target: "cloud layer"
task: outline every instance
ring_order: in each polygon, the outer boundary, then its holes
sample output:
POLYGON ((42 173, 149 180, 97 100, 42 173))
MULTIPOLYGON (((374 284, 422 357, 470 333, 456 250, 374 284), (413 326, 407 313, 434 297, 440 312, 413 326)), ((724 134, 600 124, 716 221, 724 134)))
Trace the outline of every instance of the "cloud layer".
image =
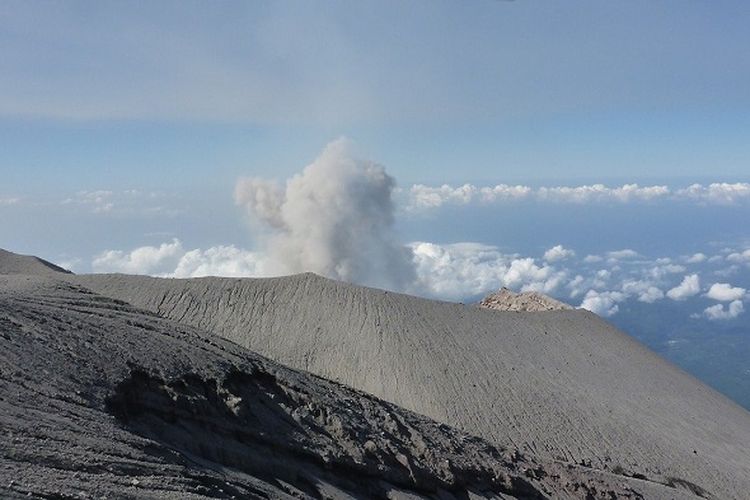
POLYGON ((641 186, 637 184, 625 184, 621 186, 609 187, 603 184, 598 184, 575 186, 557 186, 533 188, 529 186, 500 184, 493 186, 478 186, 467 184, 455 187, 447 184, 439 186, 431 186, 416 184, 410 188, 407 206, 410 210, 434 209, 444 205, 467 205, 473 203, 482 203, 486 204, 525 200, 565 203, 599 203, 608 202, 619 203, 663 201, 686 201, 707 204, 728 205, 750 200, 750 183, 712 183, 708 185, 694 184, 684 188, 673 188, 663 185, 641 186))
MULTIPOLYGON (((693 307, 708 300, 718 302, 708 306, 700 305, 693 317, 715 321, 733 319, 744 313, 744 302, 748 297, 746 289, 726 282, 717 282, 702 287, 700 272, 717 276, 725 274, 729 256, 736 252, 729 250, 695 264, 675 264, 689 260, 693 256, 649 259, 630 249, 615 250, 579 259, 573 251, 557 244, 535 257, 504 253, 496 246, 468 242, 449 244, 413 242, 408 245, 412 278, 402 281, 401 287, 394 289, 433 298, 457 301, 474 300, 501 287, 517 290, 542 292, 605 317, 617 314, 622 303, 630 300, 651 304, 664 300, 683 302, 693 307)), ((92 268, 95 272, 119 272, 184 278, 201 276, 262 277, 284 274, 288 272, 269 251, 250 251, 231 246, 217 246, 204 249, 186 249, 178 239, 158 245, 140 247, 128 252, 115 250, 104 251, 93 259, 92 268)))

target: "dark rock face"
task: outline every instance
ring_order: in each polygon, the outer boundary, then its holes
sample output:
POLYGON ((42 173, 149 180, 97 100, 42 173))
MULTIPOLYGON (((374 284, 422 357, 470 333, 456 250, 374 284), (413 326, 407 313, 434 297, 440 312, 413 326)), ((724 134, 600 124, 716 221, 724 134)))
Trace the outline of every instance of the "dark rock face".
MULTIPOLYGON (((385 498, 394 487, 427 496, 443 491, 466 497, 469 488, 488 493, 522 494, 529 498, 544 498, 544 494, 521 477, 512 477, 492 468, 472 464, 467 467, 451 467, 449 462, 435 463, 436 455, 428 449, 440 450, 440 443, 426 443, 418 428, 386 407, 362 405, 356 398, 349 398, 334 412, 316 403, 315 398, 291 387, 282 385, 272 374, 260 371, 249 373, 231 371, 223 381, 207 380, 190 373, 169 382, 136 369, 128 379, 120 383, 107 401, 107 408, 126 427, 185 455, 220 464, 265 480, 291 486, 288 492, 301 491, 314 498, 319 494, 316 483, 320 478, 342 490, 363 498, 385 498)), ((504 464, 510 469, 514 468, 512 461, 504 462, 501 453, 490 447, 485 448, 491 455, 486 463, 504 464)), ((216 483, 218 489, 225 490, 225 484, 216 483)))

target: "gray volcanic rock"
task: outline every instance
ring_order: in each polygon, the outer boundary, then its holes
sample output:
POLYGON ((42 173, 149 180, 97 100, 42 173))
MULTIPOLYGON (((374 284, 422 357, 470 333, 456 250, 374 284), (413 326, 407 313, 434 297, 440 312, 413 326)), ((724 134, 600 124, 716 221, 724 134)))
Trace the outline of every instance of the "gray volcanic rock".
POLYGON ((750 489, 750 414, 590 312, 579 310, 508 312, 428 300, 336 282, 310 274, 268 279, 226 279, 214 278, 178 280, 112 275, 78 276, 68 278, 102 294, 124 300, 168 318, 210 331, 284 364, 352 386, 505 447, 517 448, 528 455, 668 482, 675 478, 687 481, 716 498, 746 498, 750 489))
POLYGON ((526 311, 531 312, 542 311, 569 310, 574 308, 569 305, 537 292, 525 292, 515 293, 507 288, 503 287, 498 291, 488 295, 480 301, 479 306, 484 308, 505 311, 526 311))
POLYGON ((584 466, 535 459, 489 443, 344 386, 280 366, 219 337, 93 293, 79 285, 41 276, 5 275, 0 277, 0 492, 1 498, 295 498, 299 499, 396 498, 472 499, 489 498, 699 498, 707 494, 688 481, 675 479, 657 482, 599 471, 584 466))
POLYGON ((60 273, 73 274, 69 271, 47 261, 34 256, 29 256, 16 254, 0 248, 0 274, 21 274, 44 275, 55 275, 60 273))

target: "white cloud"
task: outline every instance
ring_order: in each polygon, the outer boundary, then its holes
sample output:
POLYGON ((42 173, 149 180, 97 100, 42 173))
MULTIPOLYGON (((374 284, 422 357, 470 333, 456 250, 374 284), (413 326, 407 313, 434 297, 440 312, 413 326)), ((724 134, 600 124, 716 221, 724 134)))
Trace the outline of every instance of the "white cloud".
POLYGON ((598 263, 604 260, 602 256, 596 255, 587 255, 583 260, 584 263, 598 263))
POLYGON ((413 251, 417 274, 417 292, 430 296, 453 300, 458 300, 486 293, 504 286, 518 290, 534 290, 546 293, 552 293, 562 285, 567 273, 547 265, 538 265, 534 259, 502 254, 496 247, 474 243, 464 243, 445 245, 423 242, 415 242, 410 245, 413 251))
POLYGON ((519 185, 514 186, 503 184, 490 187, 483 187, 479 188, 480 198, 482 202, 489 203, 500 201, 526 199, 532 192, 532 188, 527 186, 519 185))
POLYGON ((651 200, 669 195, 669 189, 665 186, 655 186, 641 187, 636 184, 626 184, 619 187, 611 188, 601 184, 594 184, 571 187, 566 186, 552 187, 542 187, 537 190, 537 197, 542 200, 581 203, 596 201, 612 201, 625 202, 637 200, 651 200))
POLYGON ((574 298, 582 294, 584 289, 583 286, 586 280, 583 276, 579 274, 574 277, 574 279, 569 282, 566 286, 566 288, 570 289, 570 297, 574 298))
POLYGON ((648 303, 652 303, 663 298, 664 294, 662 290, 654 286, 650 286, 647 290, 644 291, 638 295, 638 300, 642 302, 648 303))
POLYGON ((735 264, 728 267, 721 269, 716 270, 712 273, 716 276, 723 278, 728 278, 736 274, 740 271, 740 266, 735 264))
POLYGON ((55 263, 56 265, 72 272, 77 272, 83 261, 79 258, 63 258, 60 260, 56 260, 55 263))
MULTIPOLYGON (((580 261, 559 261, 555 265, 549 261, 503 253, 498 247, 476 243, 439 244, 427 242, 415 242, 408 245, 414 272, 413 279, 402 284, 398 290, 434 298, 460 301, 477 298, 503 286, 522 291, 533 290, 559 297, 563 295, 580 300, 580 306, 607 318, 617 313, 622 302, 630 299, 650 304, 667 297, 673 300, 682 300, 702 292, 698 273, 686 275, 676 287, 668 288, 674 274, 685 267, 671 263, 671 259, 652 259, 624 260, 624 265, 597 269, 580 265, 580 261)), ((178 239, 155 246, 145 246, 128 251, 110 250, 97 255, 92 264, 94 272, 119 272, 184 278, 214 275, 218 276, 255 277, 289 274, 289 269, 268 250, 252 251, 230 246, 216 246, 204 249, 185 249, 178 239)), ((746 289, 724 283, 715 283, 707 290, 706 297, 730 303, 727 307, 717 304, 698 315, 711 319, 728 318, 743 312, 741 301, 746 295, 746 289), (731 305, 739 299, 741 305, 731 305)), ((635 251, 617 251, 604 253, 622 257, 633 257, 635 251)), ((553 255, 568 249, 553 247, 553 255)), ((276 217, 270 211, 268 217, 276 217)))
POLYGON ((468 184, 455 188, 447 184, 437 187, 431 187, 420 184, 412 185, 410 190, 411 198, 409 206, 412 208, 437 208, 444 204, 451 202, 458 204, 468 204, 472 199, 476 191, 476 187, 468 184))
POLYGON ((747 249, 741 252, 734 252, 727 255, 726 260, 730 262, 741 264, 743 263, 750 264, 750 249, 747 249))
POLYGON ((575 252, 572 250, 564 248, 562 245, 556 245, 545 252, 543 256, 544 260, 551 263, 568 259, 575 256, 575 252))
MULTIPOLYGON (((172 241, 158 246, 141 246, 130 251, 110 250, 102 252, 93 259, 92 270, 98 273, 118 273, 137 274, 181 278, 211 276, 240 277, 256 277, 283 274, 275 262, 260 253, 239 249, 234 246, 216 246, 203 250, 199 249, 185 250, 181 242, 174 238, 172 241)), ((80 261, 71 261, 78 267, 80 261)), ((67 265, 62 266, 71 269, 67 265)))
POLYGON ((93 272, 102 273, 157 274, 165 274, 174 270, 184 252, 181 242, 175 238, 171 243, 162 243, 159 247, 149 246, 140 247, 128 252, 116 250, 107 250, 96 256, 92 263, 93 272))
POLYGON ((620 260, 631 259, 639 257, 639 253, 631 249, 623 249, 607 252, 608 259, 613 260, 620 260))
POLYGON ((107 190, 80 191, 60 202, 64 206, 68 206, 83 210, 93 214, 102 215, 122 214, 139 215, 162 215, 172 217, 185 212, 182 208, 174 205, 174 201, 168 194, 151 191, 142 191, 133 189, 119 191, 107 190))
POLYGON ((713 183, 708 185, 696 184, 676 190, 664 185, 641 186, 633 183, 612 187, 600 184, 573 186, 544 186, 535 189, 529 186, 500 184, 493 186, 477 186, 472 184, 431 186, 420 184, 413 185, 409 191, 410 198, 407 205, 410 209, 424 209, 437 208, 447 204, 465 205, 475 202, 489 203, 531 199, 543 202, 578 203, 576 204, 609 202, 622 203, 689 200, 704 204, 734 204, 744 200, 750 200, 750 183, 713 183))
POLYGON ((699 252, 685 258, 684 261, 687 263, 692 264, 701 263, 707 260, 707 256, 703 253, 699 252))
POLYGON ((514 186, 503 184, 499 184, 494 186, 478 187, 471 184, 466 184, 456 187, 445 184, 437 187, 433 187, 415 183, 410 189, 410 200, 408 204, 408 209, 422 209, 437 208, 445 204, 466 205, 476 200, 485 203, 491 203, 510 200, 518 200, 526 198, 533 192, 531 187, 519 185, 514 186))
POLYGON ((744 306, 741 300, 734 300, 725 308, 723 304, 716 304, 707 308, 703 311, 703 315, 710 320, 727 320, 735 318, 744 312, 744 306))
POLYGON ((713 183, 707 186, 699 184, 694 184, 686 188, 678 190, 676 194, 677 198, 683 198, 707 203, 718 204, 733 204, 742 200, 750 199, 750 183, 713 183))
POLYGON ((20 203, 21 199, 20 197, 0 197, 0 206, 11 206, 20 203))
POLYGON ((653 285, 650 281, 632 280, 627 280, 623 282, 621 289, 622 292, 629 296, 636 296, 638 301, 648 303, 652 303, 663 298, 664 298, 664 292, 659 288, 653 285))
POLYGON ((601 269, 595 272, 595 280, 594 282, 596 287, 601 288, 605 286, 607 281, 612 277, 612 271, 605 269, 601 269))
POLYGON ((626 299, 626 295, 620 292, 614 291, 609 291, 601 292, 594 290, 589 290, 586 294, 580 306, 582 308, 590 311, 600 316, 607 317, 611 316, 619 311, 619 306, 616 304, 626 299))
POLYGON ((674 264, 664 264, 662 265, 657 265, 652 267, 647 271, 649 276, 655 279, 661 279, 671 274, 675 274, 685 272, 686 270, 685 266, 674 264))
POLYGON ((180 258, 174 271, 167 276, 179 278, 211 276, 238 277, 252 277, 271 276, 275 274, 274 263, 258 253, 239 249, 231 245, 212 247, 206 250, 195 249, 184 253, 180 258))
POLYGON ((699 277, 696 273, 691 275, 685 276, 681 283, 677 286, 669 290, 666 294, 670 299, 678 301, 697 295, 700 291, 700 282, 699 277))
POLYGON ((98 190, 94 191, 78 191, 75 196, 63 200, 62 204, 67 205, 77 205, 84 206, 90 209, 91 212, 99 214, 110 212, 115 206, 112 200, 115 192, 108 190, 98 190))
POLYGON ((709 289, 705 296, 711 299, 723 302, 729 302, 739 300, 745 296, 746 292, 745 288, 733 287, 727 283, 714 283, 709 289))

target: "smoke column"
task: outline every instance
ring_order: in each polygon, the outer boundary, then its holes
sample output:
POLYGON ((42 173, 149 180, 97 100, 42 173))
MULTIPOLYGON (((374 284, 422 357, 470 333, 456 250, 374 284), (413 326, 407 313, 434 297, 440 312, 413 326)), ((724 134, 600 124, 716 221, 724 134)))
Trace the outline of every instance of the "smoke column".
POLYGON ((275 182, 257 178, 243 178, 238 181, 235 192, 235 202, 246 208, 253 219, 269 230, 263 241, 268 257, 278 262, 283 272, 292 273, 309 271, 340 280, 395 290, 404 290, 414 283, 416 277, 411 250, 397 242, 393 229, 394 217, 394 204, 392 198, 395 181, 381 165, 355 158, 347 139, 339 139, 327 145, 318 158, 282 186, 275 182))

